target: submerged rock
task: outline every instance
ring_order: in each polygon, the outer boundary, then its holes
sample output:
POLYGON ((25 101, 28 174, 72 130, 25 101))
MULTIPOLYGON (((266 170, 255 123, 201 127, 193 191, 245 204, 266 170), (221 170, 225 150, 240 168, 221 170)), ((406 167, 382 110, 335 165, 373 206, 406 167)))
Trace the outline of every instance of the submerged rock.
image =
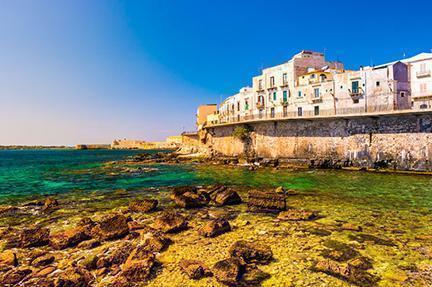
POLYGON ((291 209, 286 211, 280 212, 277 218, 281 220, 294 221, 303 221, 312 220, 316 218, 317 216, 316 212, 304 210, 291 209))
POLYGON ((199 230, 199 234, 206 237, 214 237, 227 232, 231 231, 231 227, 229 223, 226 219, 220 218, 211 221, 206 224, 199 230))
POLYGON ((121 241, 120 243, 115 246, 111 247, 106 253, 106 254, 101 255, 96 264, 98 268, 109 267, 113 265, 119 265, 124 263, 128 257, 129 255, 135 247, 135 245, 130 241, 121 241))
POLYGON ((152 227, 163 232, 168 233, 173 233, 181 231, 187 228, 187 222, 185 218, 181 215, 177 213, 169 212, 167 212, 156 218, 153 224, 152 223, 152 227))
POLYGON ((129 228, 127 223, 127 219, 124 215, 118 214, 109 214, 104 216, 101 220, 97 222, 95 226, 91 229, 91 233, 92 237, 102 240, 108 240, 117 239, 123 237, 129 233, 129 228))
POLYGON ((243 286, 261 286, 261 283, 269 278, 270 278, 270 274, 267 273, 259 269, 258 267, 250 265, 246 265, 244 269, 244 273, 242 276, 240 285, 243 286))
POLYGON ((249 211, 256 212, 277 212, 286 210, 286 195, 283 193, 279 193, 272 191, 267 192, 259 191, 253 190, 255 191, 249 191, 248 196, 249 200, 248 203, 248 207, 249 211))
POLYGON ((373 235, 362 233, 364 234, 358 234, 354 235, 350 234, 349 237, 352 240, 354 240, 360 243, 369 242, 371 242, 378 245, 389 246, 396 246, 396 244, 392 241, 389 239, 377 237, 373 235))
POLYGON ((234 258, 228 258, 230 259, 225 259, 217 262, 213 265, 212 271, 215 277, 219 282, 228 286, 236 286, 241 279, 243 272, 243 267, 241 263, 238 259, 234 258))
POLYGON ((0 206, 0 215, 12 215, 16 213, 19 209, 17 207, 13 206, 0 206))
POLYGON ((315 271, 322 272, 346 281, 352 284, 363 287, 371 286, 375 286, 378 279, 369 273, 361 269, 355 267, 349 264, 343 264, 330 260, 323 260, 316 263, 312 269, 315 271))
POLYGON ((247 264, 252 263, 257 263, 264 264, 268 263, 273 260, 273 254, 271 249, 269 246, 251 242, 243 241, 236 241, 229 249, 229 253, 232 258, 237 258, 242 262, 247 264))
POLYGON ((321 254, 323 257, 331 259, 340 262, 349 260, 360 256, 359 252, 349 245, 338 241, 332 240, 327 240, 322 244, 328 249, 323 250, 321 254))
POLYGON ((213 275, 206 265, 202 262, 198 260, 191 260, 183 259, 179 262, 179 266, 182 271, 183 272, 191 279, 192 279, 196 280, 205 277, 213 275))
POLYGON ((158 200, 154 199, 144 198, 145 199, 135 200, 131 201, 129 204, 129 210, 132 212, 143 212, 145 213, 153 211, 157 208, 158 204, 158 200))
POLYGON ((55 208, 59 205, 58 201, 54 198, 51 197, 47 198, 44 202, 44 206, 43 204, 42 210, 45 211, 55 208))
POLYGON ((209 200, 208 194, 197 189, 197 187, 191 186, 184 186, 180 187, 175 187, 171 195, 171 198, 175 203, 179 207, 188 209, 193 208, 197 208, 202 207, 208 204, 209 200))

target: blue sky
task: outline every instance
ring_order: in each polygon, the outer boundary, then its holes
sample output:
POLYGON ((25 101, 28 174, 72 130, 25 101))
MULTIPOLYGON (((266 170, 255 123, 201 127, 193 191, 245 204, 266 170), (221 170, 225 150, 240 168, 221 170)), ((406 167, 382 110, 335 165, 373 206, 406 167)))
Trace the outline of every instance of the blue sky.
POLYGON ((146 1, 44 1, 0 0, 0 144, 53 144, 104 143, 116 138, 159 140, 166 136, 193 129, 195 109, 200 103, 218 103, 220 99, 236 92, 240 87, 251 84, 251 77, 258 74, 262 68, 283 62, 302 49, 325 51, 328 59, 343 61, 347 68, 357 69, 360 65, 379 64, 432 49, 432 23, 430 19, 431 3, 427 1, 238 1, 214 1, 200 0, 166 1, 162 0, 146 1))

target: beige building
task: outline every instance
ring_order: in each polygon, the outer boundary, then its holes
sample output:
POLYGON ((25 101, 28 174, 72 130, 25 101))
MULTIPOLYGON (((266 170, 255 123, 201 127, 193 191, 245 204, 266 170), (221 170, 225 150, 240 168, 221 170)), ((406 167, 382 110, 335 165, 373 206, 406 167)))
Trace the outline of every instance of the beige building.
POLYGON ((202 105, 198 107, 196 117, 196 123, 198 130, 202 128, 202 127, 207 121, 207 116, 216 112, 217 112, 217 105, 215 104, 205 104, 207 105, 202 105))
POLYGON ((432 76, 431 72, 432 68, 432 53, 422 53, 404 61, 409 65, 410 69, 410 76, 412 100, 412 105, 414 109, 425 109, 432 108, 432 76))

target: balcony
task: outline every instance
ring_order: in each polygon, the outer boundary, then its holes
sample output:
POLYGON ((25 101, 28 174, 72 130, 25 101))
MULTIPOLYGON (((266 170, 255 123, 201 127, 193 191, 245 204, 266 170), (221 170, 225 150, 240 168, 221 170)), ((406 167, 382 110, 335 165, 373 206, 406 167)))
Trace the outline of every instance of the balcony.
POLYGON ((256 108, 259 109, 263 109, 264 107, 264 103, 261 102, 257 102, 256 104, 256 108))
POLYGON ((276 89, 278 88, 274 85, 269 86, 267 89, 270 90, 276 89))
POLYGON ((287 100, 283 100, 283 98, 280 102, 281 105, 283 106, 287 106, 288 105, 288 101, 287 100))
POLYGON ((363 95, 363 91, 359 89, 355 89, 353 90, 349 90, 350 95, 353 100, 357 100, 361 98, 363 95))
POLYGON ((280 84, 280 87, 288 87, 288 82, 284 82, 280 84))
POLYGON ((430 77, 431 75, 431 71, 429 70, 425 70, 423 71, 417 71, 416 76, 418 77, 416 78, 430 77))
POLYGON ((323 100, 321 94, 320 96, 316 97, 318 96, 313 97, 311 101, 313 103, 321 103, 323 100))

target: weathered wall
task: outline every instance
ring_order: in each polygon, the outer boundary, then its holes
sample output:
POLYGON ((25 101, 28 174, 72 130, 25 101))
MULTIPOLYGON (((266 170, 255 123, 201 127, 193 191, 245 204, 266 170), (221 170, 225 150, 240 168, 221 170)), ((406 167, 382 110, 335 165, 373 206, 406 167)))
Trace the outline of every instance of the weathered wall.
POLYGON ((432 170, 432 113, 413 115, 392 115, 369 117, 336 118, 326 119, 274 121, 252 123, 248 125, 252 131, 250 135, 249 145, 231 136, 235 126, 222 126, 210 128, 207 140, 207 145, 212 148, 214 152, 230 156, 243 154, 246 147, 258 157, 283 158, 305 160, 339 160, 343 162, 349 160, 351 165, 373 167, 375 163, 384 160, 391 160, 390 167, 395 167, 399 169, 432 170))

